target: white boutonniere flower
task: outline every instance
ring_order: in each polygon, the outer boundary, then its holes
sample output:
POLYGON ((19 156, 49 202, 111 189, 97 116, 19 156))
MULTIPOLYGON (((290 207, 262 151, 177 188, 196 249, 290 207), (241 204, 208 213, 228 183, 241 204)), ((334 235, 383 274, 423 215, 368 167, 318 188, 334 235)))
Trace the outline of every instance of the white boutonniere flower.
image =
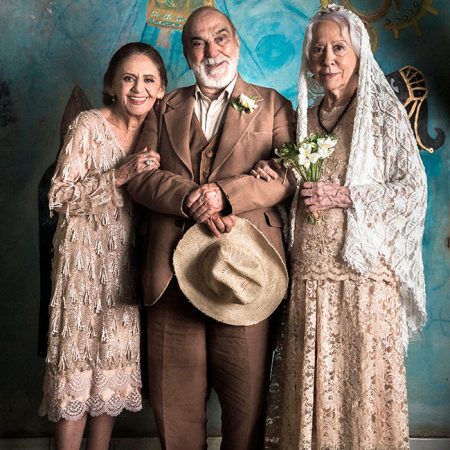
POLYGON ((240 94, 239 97, 231 102, 232 107, 240 112, 252 113, 258 107, 257 103, 263 100, 263 99, 257 96, 249 97, 244 94, 240 94))

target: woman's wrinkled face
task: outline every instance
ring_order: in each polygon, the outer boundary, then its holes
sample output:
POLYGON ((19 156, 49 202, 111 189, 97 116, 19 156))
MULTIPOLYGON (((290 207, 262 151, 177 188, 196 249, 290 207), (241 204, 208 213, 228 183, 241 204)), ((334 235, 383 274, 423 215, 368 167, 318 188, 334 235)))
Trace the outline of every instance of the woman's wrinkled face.
POLYGON ((357 77, 358 58, 351 44, 350 37, 348 31, 341 28, 338 23, 331 20, 324 20, 315 25, 313 31, 311 44, 308 55, 309 69, 326 92, 338 94, 345 89, 351 79, 357 77))
POLYGON ((120 65, 114 77, 112 85, 108 90, 111 95, 115 95, 116 99, 113 107, 123 113, 134 116, 142 116, 147 114, 152 108, 156 100, 164 95, 164 91, 158 69, 157 67, 149 57, 143 54, 134 54, 125 59, 120 65))

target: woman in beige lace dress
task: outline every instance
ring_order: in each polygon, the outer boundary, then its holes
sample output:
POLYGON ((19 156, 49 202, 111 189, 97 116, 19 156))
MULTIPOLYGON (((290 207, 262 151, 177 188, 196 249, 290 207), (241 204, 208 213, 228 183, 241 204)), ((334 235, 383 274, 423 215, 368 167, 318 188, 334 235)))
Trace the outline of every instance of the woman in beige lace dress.
POLYGON ((277 349, 269 399, 265 448, 290 449, 329 449, 356 450, 409 448, 406 384, 404 357, 409 333, 417 331, 425 320, 423 270, 421 256, 421 245, 426 199, 426 183, 423 168, 406 113, 391 90, 373 57, 367 33, 360 19, 340 6, 329 5, 310 21, 306 31, 299 88, 298 140, 313 132, 334 133, 338 140, 335 152, 324 163, 322 182, 302 184, 293 206, 291 262, 291 294, 283 322, 281 343, 277 349), (318 105, 307 110, 308 85, 317 82, 323 90, 324 96, 318 105), (315 225, 306 220, 308 212, 318 211, 322 219, 315 225))
POLYGON ((60 215, 54 241, 54 256, 52 276, 53 292, 50 307, 50 321, 43 399, 39 413, 55 423, 55 441, 58 449, 79 449, 88 414, 91 416, 88 443, 88 449, 107 449, 115 418, 124 409, 135 411, 142 409, 139 347, 140 343, 140 330, 136 278, 134 239, 133 205, 123 185, 141 172, 158 169, 159 155, 148 148, 132 154, 143 120, 158 98, 162 98, 167 81, 164 65, 158 52, 148 45, 141 43, 130 43, 119 49, 113 56, 104 77, 104 107, 79 114, 69 129, 64 146, 60 154, 49 194, 50 208, 60 215))

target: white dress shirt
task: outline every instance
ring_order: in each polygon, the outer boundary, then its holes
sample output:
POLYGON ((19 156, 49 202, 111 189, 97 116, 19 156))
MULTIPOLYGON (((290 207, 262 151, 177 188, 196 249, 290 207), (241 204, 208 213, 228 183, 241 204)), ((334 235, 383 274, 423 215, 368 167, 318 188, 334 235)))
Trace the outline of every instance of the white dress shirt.
POLYGON ((204 134, 209 143, 213 136, 217 133, 224 119, 226 108, 235 86, 237 79, 237 75, 222 92, 217 99, 212 100, 210 99, 202 93, 198 85, 196 85, 195 94, 195 102, 194 111, 198 119, 204 134))

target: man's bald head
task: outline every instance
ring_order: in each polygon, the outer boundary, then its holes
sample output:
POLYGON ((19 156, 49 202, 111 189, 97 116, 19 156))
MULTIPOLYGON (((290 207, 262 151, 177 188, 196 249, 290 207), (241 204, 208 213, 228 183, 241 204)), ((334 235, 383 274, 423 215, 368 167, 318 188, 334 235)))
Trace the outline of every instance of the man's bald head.
POLYGON ((212 12, 217 13, 224 17, 227 20, 234 35, 237 33, 236 29, 234 25, 231 21, 229 17, 217 9, 211 6, 204 6, 195 10, 190 14, 185 23, 182 30, 182 36, 183 54, 187 59, 187 47, 189 39, 191 36, 190 30, 194 21, 206 13, 212 12))

